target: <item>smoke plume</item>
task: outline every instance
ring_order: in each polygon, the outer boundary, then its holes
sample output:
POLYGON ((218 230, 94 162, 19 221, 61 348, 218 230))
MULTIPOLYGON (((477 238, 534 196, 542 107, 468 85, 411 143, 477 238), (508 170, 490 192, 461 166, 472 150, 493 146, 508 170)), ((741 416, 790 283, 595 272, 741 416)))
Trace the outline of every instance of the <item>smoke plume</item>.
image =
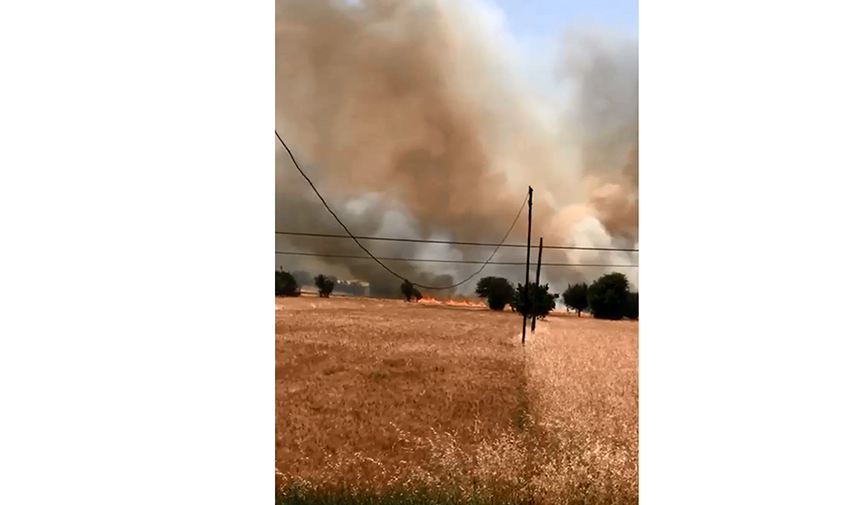
MULTIPOLYGON (((348 4, 340 0, 276 0, 276 126, 302 166, 333 209, 355 234, 486 242, 497 242, 503 237, 526 196, 528 184, 534 187, 532 242, 608 247, 638 245, 638 47, 600 34, 571 31, 563 42, 558 81, 570 88, 570 106, 551 120, 538 113, 540 103, 514 69, 509 49, 469 6, 475 3, 438 0, 369 0, 348 4)), ((276 225, 279 230, 343 233, 276 143, 276 225)), ((375 294, 397 294, 400 282, 371 260, 277 257, 276 262, 370 282, 375 294)), ((365 246, 381 257, 485 260, 493 249, 429 244, 366 242, 365 246)), ((387 262, 390 267, 416 284, 449 285, 473 273, 479 265, 387 262)), ((277 248, 336 255, 362 255, 361 251, 351 240, 280 236, 277 248)), ((639 263, 634 253, 544 250, 543 262, 639 263)), ((546 267, 540 279, 561 290, 568 283, 597 278, 604 268, 546 267)), ((500 275, 521 283, 524 273, 520 267, 488 266, 481 275, 500 275)), ((525 243, 527 231, 527 208, 507 241, 525 243)), ((502 249, 494 261, 523 261, 524 249, 502 249)), ((622 270, 637 285, 637 269, 622 270)), ((459 291, 473 292, 477 277, 459 291)))

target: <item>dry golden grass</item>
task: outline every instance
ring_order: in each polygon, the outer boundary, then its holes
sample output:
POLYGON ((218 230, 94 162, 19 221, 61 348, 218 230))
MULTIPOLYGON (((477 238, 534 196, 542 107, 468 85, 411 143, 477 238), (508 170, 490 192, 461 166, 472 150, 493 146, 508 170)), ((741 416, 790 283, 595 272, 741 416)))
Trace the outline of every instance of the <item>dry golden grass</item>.
POLYGON ((537 430, 540 434, 539 467, 533 478, 536 493, 544 497, 547 503, 563 503, 566 497, 573 495, 597 498, 638 496, 638 322, 614 322, 583 318, 550 318, 537 332, 527 349, 527 394, 537 430))
POLYGON ((378 492, 396 488, 452 489, 478 497, 545 503, 632 503, 638 500, 638 323, 601 321, 564 315, 550 316, 527 341, 525 348, 520 345, 521 319, 511 312, 496 313, 483 309, 407 303, 395 300, 302 297, 276 300, 276 467, 281 482, 302 483, 312 489, 341 486, 378 492))

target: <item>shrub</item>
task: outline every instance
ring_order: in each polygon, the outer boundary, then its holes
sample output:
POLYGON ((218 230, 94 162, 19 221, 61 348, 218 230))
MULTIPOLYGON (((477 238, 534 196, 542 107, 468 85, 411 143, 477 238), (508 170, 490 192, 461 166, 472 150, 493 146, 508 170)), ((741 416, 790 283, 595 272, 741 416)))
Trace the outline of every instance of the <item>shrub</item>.
POLYGON ((521 284, 518 285, 511 302, 512 309, 524 316, 542 319, 546 317, 555 307, 555 300, 560 296, 556 293, 549 293, 549 284, 539 286, 535 282, 530 282, 528 288, 528 297, 526 300, 525 291, 525 286, 521 284))
POLYGON ((478 283, 476 289, 476 294, 480 297, 486 300, 490 309, 499 311, 503 310, 506 305, 511 303, 515 293, 514 289, 511 283, 505 278, 488 276, 481 279, 478 283))
POLYGON ((604 275, 592 283, 587 292, 588 305, 594 317, 600 319, 618 320, 623 318, 628 307, 630 293, 628 281, 624 275, 618 272, 604 275))
POLYGON ((408 280, 404 280, 404 281, 401 285, 401 292, 406 298, 407 302, 411 301, 412 298, 419 300, 423 298, 423 296, 419 290, 408 280))
POLYGON ((562 298, 565 305, 569 310, 575 310, 578 316, 581 316, 581 311, 586 309, 588 306, 587 292, 588 288, 587 284, 581 283, 582 284, 569 285, 562 295, 562 298))
POLYGON ((286 296, 295 297, 300 295, 300 290, 294 277, 290 272, 276 271, 276 296, 286 296))
POLYGON ((319 297, 329 297, 333 290, 336 282, 332 279, 321 274, 314 278, 315 284, 319 291, 319 297))
POLYGON ((625 313, 625 317, 634 320, 638 320, 638 292, 631 292, 628 297, 627 302, 625 313))

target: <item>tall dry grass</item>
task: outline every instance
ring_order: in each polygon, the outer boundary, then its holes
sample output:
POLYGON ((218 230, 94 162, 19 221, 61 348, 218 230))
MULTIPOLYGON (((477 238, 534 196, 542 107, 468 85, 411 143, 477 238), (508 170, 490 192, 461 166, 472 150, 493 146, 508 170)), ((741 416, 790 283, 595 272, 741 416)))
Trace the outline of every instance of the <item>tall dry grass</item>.
MULTIPOLYGON (((342 336, 342 330, 378 315, 371 310, 363 317, 349 310, 327 312, 325 318, 312 319, 324 327, 312 331, 307 324, 312 314, 293 312, 292 323, 278 322, 279 341, 317 345, 299 356, 319 365, 282 379, 286 388, 278 388, 279 401, 294 400, 312 408, 279 409, 276 435, 281 440, 276 471, 282 495, 295 498, 288 503, 324 503, 316 500, 331 496, 331 503, 395 503, 410 500, 415 503, 571 503, 622 504, 638 502, 638 323, 605 321, 561 316, 548 318, 522 348, 516 330, 522 320, 506 315, 469 311, 434 313, 431 308, 373 302, 375 308, 391 313, 392 324, 375 333, 365 326, 365 335, 342 336), (329 402, 326 409, 308 395, 301 394, 303 381, 310 381, 329 402), (343 414, 357 409, 374 420, 372 424, 350 423, 343 414), (363 438, 364 443, 345 438, 343 433, 308 433, 322 425, 363 438), (346 450, 321 452, 313 450, 323 441, 335 441, 346 450), (324 384, 344 394, 358 393, 360 400, 331 399, 335 393, 324 384), (482 392, 492 397, 481 405, 482 392), (344 386, 343 375, 349 376, 350 386, 344 386), (408 399, 420 389, 423 395, 408 399), (462 408, 473 403, 479 408, 462 408)), ((290 307, 280 306, 277 318, 289 318, 290 307)))
POLYGON ((638 323, 578 319, 552 320, 541 328, 527 348, 527 393, 530 399, 530 412, 535 421, 533 436, 537 438, 535 474, 531 476, 532 490, 546 503, 574 503, 584 500, 590 503, 629 503, 638 501, 638 323))

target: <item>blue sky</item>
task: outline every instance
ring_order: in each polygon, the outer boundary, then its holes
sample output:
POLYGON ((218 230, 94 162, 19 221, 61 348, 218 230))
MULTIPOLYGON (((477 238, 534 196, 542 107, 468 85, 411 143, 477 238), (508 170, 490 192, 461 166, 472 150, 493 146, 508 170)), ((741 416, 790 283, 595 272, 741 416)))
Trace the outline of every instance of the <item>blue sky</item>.
POLYGON ((575 23, 599 24, 613 31, 618 31, 630 37, 638 39, 638 0, 630 0, 486 0, 504 10, 508 27, 515 37, 525 39, 541 38, 560 34, 564 26, 575 23))
MULTIPOLYGON (((595 24, 637 39, 639 22, 638 7, 638 0, 481 0, 485 3, 502 9, 513 36, 523 39, 542 39, 559 35, 565 26, 574 23, 595 24)), ((342 0, 353 4, 362 0, 342 0)))

